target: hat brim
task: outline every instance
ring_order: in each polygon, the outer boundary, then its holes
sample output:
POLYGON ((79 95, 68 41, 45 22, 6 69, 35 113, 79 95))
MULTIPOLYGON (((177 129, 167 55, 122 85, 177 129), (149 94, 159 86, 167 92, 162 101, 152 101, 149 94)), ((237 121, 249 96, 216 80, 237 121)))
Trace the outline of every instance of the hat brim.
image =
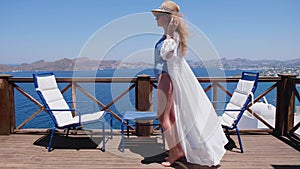
POLYGON ((153 9, 155 10, 151 10, 151 11, 154 16, 158 16, 157 15, 162 13, 165 14, 173 14, 170 12, 165 10, 159 9, 153 9))

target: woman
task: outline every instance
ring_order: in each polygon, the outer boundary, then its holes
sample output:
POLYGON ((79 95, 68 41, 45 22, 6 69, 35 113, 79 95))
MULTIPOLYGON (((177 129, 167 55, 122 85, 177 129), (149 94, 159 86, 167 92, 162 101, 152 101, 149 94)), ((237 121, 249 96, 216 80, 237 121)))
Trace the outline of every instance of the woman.
POLYGON ((157 25, 164 29, 164 34, 155 46, 155 70, 158 78, 157 105, 158 118, 164 131, 169 148, 169 157, 161 164, 164 166, 170 166, 178 159, 185 156, 189 162, 198 164, 211 166, 219 163, 225 152, 224 146, 227 142, 227 140, 221 126, 220 121, 211 103, 184 58, 187 50, 187 33, 183 22, 179 13, 179 6, 175 3, 171 1, 166 1, 157 9, 152 10, 153 15, 156 17, 157 25))

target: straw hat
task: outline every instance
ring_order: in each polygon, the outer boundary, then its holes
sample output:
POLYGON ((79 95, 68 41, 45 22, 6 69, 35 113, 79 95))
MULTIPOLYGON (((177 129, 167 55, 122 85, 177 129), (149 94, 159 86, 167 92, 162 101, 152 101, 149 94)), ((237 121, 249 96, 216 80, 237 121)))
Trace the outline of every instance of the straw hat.
POLYGON ((174 14, 178 13, 180 8, 175 2, 169 0, 165 0, 167 1, 164 1, 158 9, 154 9, 150 11, 155 15, 155 16, 159 14, 160 13, 170 14, 174 14))

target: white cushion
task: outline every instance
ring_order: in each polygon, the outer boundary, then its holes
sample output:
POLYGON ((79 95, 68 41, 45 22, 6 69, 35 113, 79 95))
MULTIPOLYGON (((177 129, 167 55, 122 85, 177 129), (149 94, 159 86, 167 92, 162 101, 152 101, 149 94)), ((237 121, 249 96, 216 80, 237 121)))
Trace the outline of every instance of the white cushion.
POLYGON ((248 93, 252 91, 254 83, 254 81, 242 80, 241 78, 238 83, 235 91, 240 92, 238 93, 248 94, 246 95, 250 94, 248 93))
POLYGON ((252 81, 244 80, 240 79, 234 92, 229 102, 226 106, 225 110, 221 117, 221 121, 222 125, 228 126, 232 126, 232 125, 236 119, 242 108, 246 102, 246 101, 252 90, 253 89, 254 81, 252 81), (236 111, 225 111, 227 110, 238 110, 236 111))
MULTIPOLYGON (((36 90, 40 91, 44 98, 50 109, 54 110, 58 110, 58 109, 62 110, 66 110, 70 109, 68 105, 64 99, 62 94, 59 89, 57 85, 56 80, 54 75, 50 75, 52 76, 45 76, 37 77, 38 89, 36 90)), ((68 123, 73 119, 71 111, 52 111, 52 113, 56 120, 58 126, 61 127, 66 125, 73 124, 74 123, 68 123)))
POLYGON ((37 77, 38 89, 41 91, 45 90, 58 88, 57 85, 56 80, 54 75, 50 75, 52 76, 45 76, 37 77))
POLYGON ((44 97, 44 98, 47 103, 51 103, 51 102, 64 99, 63 96, 58 88, 53 89, 45 90, 41 91, 41 92, 44 97))
MULTIPOLYGON (((104 111, 98 111, 98 112, 87 114, 85 114, 81 115, 81 123, 89 122, 90 121, 94 121, 100 119, 104 113, 104 111)), ((79 116, 75 116, 74 119, 79 121, 79 116)))
POLYGON ((233 118, 236 118, 237 116, 237 115, 241 109, 241 107, 239 107, 233 104, 229 103, 228 103, 224 112, 225 113, 226 113, 233 118), (227 110, 238 110, 236 111, 225 111, 227 110))
POLYGON ((75 118, 72 117, 72 113, 69 111, 56 111, 57 113, 55 114, 55 118, 57 122, 57 125, 60 127, 66 126, 67 125, 79 123, 79 121, 75 122, 73 119, 75 118))
POLYGON ((231 127, 235 119, 236 118, 233 118, 226 113, 224 113, 221 117, 221 123, 224 127, 225 126, 231 127))
MULTIPOLYGON (((101 111, 97 112, 88 114, 85 114, 81 115, 81 123, 86 123, 95 121, 99 119, 103 116, 104 112, 105 111, 101 111)), ((66 118, 60 116, 62 116, 61 114, 58 116, 60 119, 59 127, 66 126, 66 125, 75 124, 79 123, 79 116, 75 116, 74 118, 72 117, 71 119, 67 120, 66 119, 66 118)))
MULTIPOLYGON (((60 127, 70 124, 74 124, 73 123, 69 123, 70 120, 71 122, 73 118, 72 113, 71 111, 52 111, 53 115, 55 118, 57 122, 57 125, 60 127)), ((60 99, 62 100, 58 100, 48 103, 49 108, 54 110, 58 110, 58 109, 62 110, 66 110, 70 109, 68 105, 65 101, 64 99, 60 99)))
POLYGON ((243 107, 248 97, 248 96, 247 94, 237 93, 239 92, 234 92, 230 100, 230 103, 235 105, 239 107, 239 108, 243 107))
POLYGON ((222 117, 221 120, 221 124, 226 126, 230 126, 232 125, 234 121, 237 117, 240 112, 240 110, 241 108, 233 104, 229 103, 228 103, 226 107, 227 110, 238 110, 236 111, 224 111, 224 112, 221 117, 222 117))

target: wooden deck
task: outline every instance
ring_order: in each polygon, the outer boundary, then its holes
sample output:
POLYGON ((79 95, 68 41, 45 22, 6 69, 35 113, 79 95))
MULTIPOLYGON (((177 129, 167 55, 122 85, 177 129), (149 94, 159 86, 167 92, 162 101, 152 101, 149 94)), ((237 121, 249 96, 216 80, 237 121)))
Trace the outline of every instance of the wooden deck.
MULTIPOLYGON (((87 136, 72 136, 68 138, 60 136, 56 136, 54 142, 54 151, 48 153, 44 146, 48 143, 48 136, 35 134, 12 134, 8 136, 0 136, 0 168, 73 168, 103 168, 107 169, 118 168, 126 169, 141 168, 164 168, 158 163, 163 157, 161 146, 162 146, 160 136, 148 138, 137 138, 131 137, 125 141, 126 145, 125 153, 121 153, 118 149, 120 145, 120 135, 114 135, 113 140, 107 140, 107 150, 105 153, 96 148, 101 139, 96 136, 93 137, 93 141, 87 136)), ((247 168, 252 169, 263 169, 267 168, 280 169, 293 169, 300 168, 300 152, 271 135, 258 134, 260 135, 242 135, 245 151, 244 155, 238 152, 227 151, 219 166, 213 168, 228 169, 232 168, 241 169, 247 168)), ((187 164, 183 159, 175 163, 173 167, 178 169, 185 168, 207 168, 209 167, 187 164)), ((235 136, 232 138, 236 140, 235 136)), ((100 147, 102 146, 100 142, 100 147)))

